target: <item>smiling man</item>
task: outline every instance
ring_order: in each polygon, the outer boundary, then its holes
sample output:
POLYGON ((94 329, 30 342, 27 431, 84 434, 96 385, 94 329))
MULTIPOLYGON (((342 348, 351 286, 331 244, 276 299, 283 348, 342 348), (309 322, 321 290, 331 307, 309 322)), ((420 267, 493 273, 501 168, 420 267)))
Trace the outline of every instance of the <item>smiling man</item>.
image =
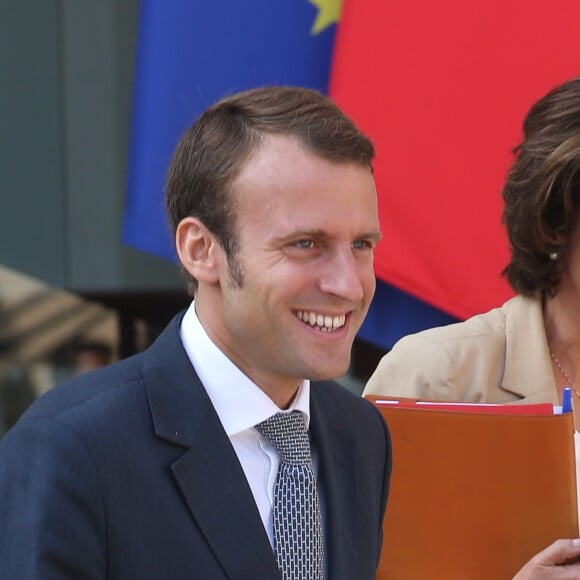
POLYGON ((264 88, 234 95, 209 108, 182 138, 172 159, 166 191, 168 215, 174 231, 177 252, 194 298, 188 310, 175 318, 148 351, 57 387, 36 403, 0 443, 0 570, 11 579, 254 579, 362 580, 374 578, 382 542, 381 530, 391 469, 390 442, 385 424, 373 406, 330 381, 348 370, 352 342, 366 314, 374 292, 373 250, 380 237, 372 164, 374 146, 329 99, 311 90, 295 88, 264 88))

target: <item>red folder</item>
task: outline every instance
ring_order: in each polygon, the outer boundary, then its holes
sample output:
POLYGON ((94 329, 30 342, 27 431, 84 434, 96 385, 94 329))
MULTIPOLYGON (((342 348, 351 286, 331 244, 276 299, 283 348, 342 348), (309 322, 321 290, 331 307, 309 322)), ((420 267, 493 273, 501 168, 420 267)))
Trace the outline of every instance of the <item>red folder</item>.
MULTIPOLYGON (((553 414, 550 406, 505 405, 518 408, 517 414, 466 404, 448 409, 407 401, 396 404, 376 404, 388 423, 393 443, 393 470, 390 495, 383 527, 384 542, 377 580, 509 580, 535 554, 559 537, 578 537, 578 517, 572 413, 553 414)), ((381 397, 367 396, 375 404, 381 397)))

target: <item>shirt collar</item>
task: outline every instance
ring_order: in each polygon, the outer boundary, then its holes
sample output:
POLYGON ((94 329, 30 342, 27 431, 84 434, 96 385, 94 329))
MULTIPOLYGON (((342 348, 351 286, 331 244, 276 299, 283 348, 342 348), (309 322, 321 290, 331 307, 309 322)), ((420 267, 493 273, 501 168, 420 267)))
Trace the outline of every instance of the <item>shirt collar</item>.
POLYGON ((194 301, 192 302, 181 321, 180 336, 186 352, 213 405, 228 436, 230 437, 247 429, 251 428, 279 412, 286 413, 297 411, 303 413, 307 429, 310 421, 309 405, 310 383, 307 379, 302 382, 294 399, 288 409, 282 410, 246 375, 227 357, 211 339, 205 330, 196 314, 194 301))

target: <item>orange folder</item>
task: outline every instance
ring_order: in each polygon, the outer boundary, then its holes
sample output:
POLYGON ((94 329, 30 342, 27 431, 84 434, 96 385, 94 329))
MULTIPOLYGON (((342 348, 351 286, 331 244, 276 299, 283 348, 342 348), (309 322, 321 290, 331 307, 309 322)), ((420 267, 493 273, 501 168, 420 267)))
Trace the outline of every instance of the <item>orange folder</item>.
POLYGON ((529 408, 529 414, 522 414, 523 405, 514 415, 492 409, 471 411, 469 404, 449 410, 417 405, 407 401, 401 405, 376 404, 385 397, 367 396, 377 405, 389 425, 393 446, 393 469, 390 494, 383 528, 384 538, 382 555, 377 576, 377 580, 509 580, 531 557, 556 539, 578 537, 578 517, 572 413, 554 414, 529 408))

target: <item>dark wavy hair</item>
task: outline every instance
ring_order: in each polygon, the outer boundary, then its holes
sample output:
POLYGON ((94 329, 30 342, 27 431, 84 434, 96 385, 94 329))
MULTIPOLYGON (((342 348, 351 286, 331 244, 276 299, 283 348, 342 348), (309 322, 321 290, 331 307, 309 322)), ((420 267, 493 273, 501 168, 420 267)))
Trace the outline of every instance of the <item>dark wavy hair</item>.
POLYGON ((553 89, 531 107, 523 123, 523 142, 514 149, 515 160, 509 172, 503 190, 504 202, 503 221, 506 227, 511 248, 511 259, 504 272, 513 289, 520 294, 530 295, 538 291, 544 296, 552 296, 557 290, 567 259, 568 244, 571 232, 576 228, 578 221, 580 194, 580 77, 576 77, 553 89))
MULTIPOLYGON (((197 217, 214 235, 225 251, 232 274, 236 279, 238 243, 235 220, 235 208, 229 193, 230 186, 245 162, 260 145, 265 134, 283 134, 296 137, 307 147, 322 158, 338 162, 352 162, 372 168, 374 145, 331 100, 317 91, 295 87, 263 87, 235 94, 223 99, 206 110, 195 124, 186 131, 177 146, 169 168, 165 196, 167 214, 174 233, 180 221, 188 216, 197 217)), ((187 274, 190 290, 195 290, 198 283, 187 274)))

